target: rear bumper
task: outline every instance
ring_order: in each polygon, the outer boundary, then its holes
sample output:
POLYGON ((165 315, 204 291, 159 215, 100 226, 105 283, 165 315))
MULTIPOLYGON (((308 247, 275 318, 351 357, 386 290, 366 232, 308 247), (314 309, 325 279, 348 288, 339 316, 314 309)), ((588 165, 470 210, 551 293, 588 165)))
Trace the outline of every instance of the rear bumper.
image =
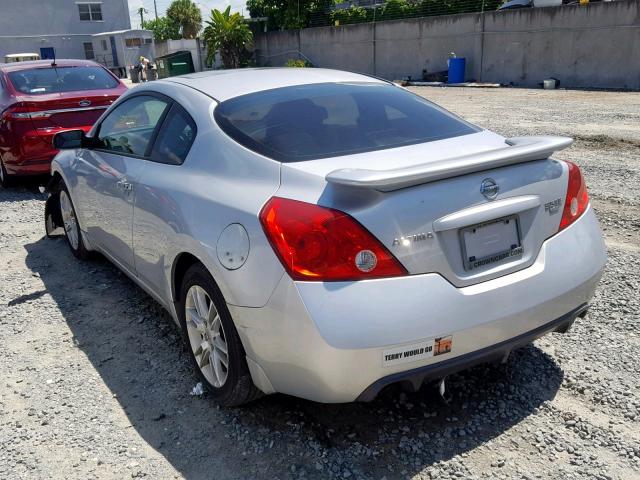
POLYGON ((26 135, 21 137, 17 143, 5 151, 2 157, 7 173, 11 175, 38 175, 50 173, 50 169, 51 163, 58 151, 52 148, 51 137, 48 142, 37 136, 32 136, 26 135))
POLYGON ((604 242, 592 208, 567 229, 546 241, 533 265, 523 270, 472 286, 456 288, 437 273, 368 281, 327 283, 313 282, 294 282, 285 275, 268 303, 262 309, 229 306, 245 348, 254 380, 265 393, 276 391, 322 402, 333 403, 371 399, 384 385, 406 379, 416 382, 465 368, 470 365, 497 357, 547 332, 563 328, 571 322, 592 297, 606 260, 604 242), (388 351, 406 351, 419 343, 433 345, 434 339, 450 336, 452 340, 451 349, 438 355, 413 357, 397 363, 385 361, 388 351))
POLYGON ((44 159, 34 159, 24 160, 19 163, 4 163, 8 174, 13 175, 27 176, 28 175, 45 175, 50 173, 51 163, 53 158, 57 152, 54 152, 53 154, 44 159))
MULTIPOLYGON (((54 135, 62 131, 70 130, 70 128, 52 128, 45 131, 29 130, 22 131, 19 138, 9 149, 8 147, 2 157, 7 173, 11 175, 42 175, 49 174, 52 161, 59 151, 53 148, 52 144, 54 135)), ((91 126, 80 126, 75 128, 84 130, 86 132, 90 131, 91 126)))
POLYGON ((577 317, 582 316, 587 312, 589 306, 585 304, 550 322, 516 337, 482 349, 444 361, 387 376, 376 381, 360 394, 356 401, 372 401, 383 388, 394 383, 408 382, 416 391, 425 381, 444 378, 448 375, 470 368, 476 365, 506 358, 512 351, 526 345, 550 332, 567 332, 577 317))

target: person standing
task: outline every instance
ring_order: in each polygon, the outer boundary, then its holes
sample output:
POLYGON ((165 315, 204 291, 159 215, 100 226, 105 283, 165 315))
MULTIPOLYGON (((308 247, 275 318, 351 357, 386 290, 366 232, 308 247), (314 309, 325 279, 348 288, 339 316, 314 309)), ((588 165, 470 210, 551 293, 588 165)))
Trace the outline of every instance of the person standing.
POLYGON ((149 68, 150 60, 143 56, 140 56, 139 60, 140 70, 140 79, 142 82, 146 82, 148 80, 147 76, 147 72, 149 68))

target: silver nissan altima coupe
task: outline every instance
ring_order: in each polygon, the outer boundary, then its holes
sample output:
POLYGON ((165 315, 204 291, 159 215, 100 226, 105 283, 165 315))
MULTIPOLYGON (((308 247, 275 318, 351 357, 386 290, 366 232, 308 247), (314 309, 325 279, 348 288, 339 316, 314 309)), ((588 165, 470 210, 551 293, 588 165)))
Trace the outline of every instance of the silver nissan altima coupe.
POLYGON ((585 313, 606 261, 602 236, 579 167, 549 156, 571 144, 571 139, 558 137, 504 137, 473 125, 394 84, 363 75, 323 69, 248 69, 198 73, 144 84, 128 91, 105 112, 88 134, 72 130, 58 134, 53 142, 61 151, 53 162, 46 211, 47 232, 63 227, 72 253, 84 260, 92 250, 102 253, 166 308, 182 328, 193 365, 211 394, 223 405, 238 405, 264 394, 280 392, 322 402, 369 401, 388 384, 401 383, 413 389, 480 362, 506 360, 511 351, 551 331, 564 332, 585 313))

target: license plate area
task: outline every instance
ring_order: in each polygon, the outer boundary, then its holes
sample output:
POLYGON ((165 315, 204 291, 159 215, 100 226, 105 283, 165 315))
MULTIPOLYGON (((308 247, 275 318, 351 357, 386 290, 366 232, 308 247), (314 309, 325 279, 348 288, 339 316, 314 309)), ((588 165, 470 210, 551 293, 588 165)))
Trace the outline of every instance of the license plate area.
POLYGON ((517 214, 460 229, 460 238, 464 269, 469 271, 503 262, 508 259, 514 259, 523 255, 523 248, 521 242, 521 235, 519 221, 517 214))

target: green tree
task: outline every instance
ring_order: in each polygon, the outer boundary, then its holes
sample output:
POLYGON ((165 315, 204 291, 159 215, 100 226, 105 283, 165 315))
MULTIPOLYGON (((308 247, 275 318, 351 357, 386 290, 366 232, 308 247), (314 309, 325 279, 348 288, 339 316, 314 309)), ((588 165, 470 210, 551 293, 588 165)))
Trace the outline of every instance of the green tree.
POLYGON ((153 32, 155 40, 157 41, 176 40, 181 38, 180 25, 167 17, 158 17, 160 18, 144 22, 144 28, 153 32))
POLYGON ((363 23, 369 21, 371 21, 372 15, 370 15, 371 9, 366 9, 362 7, 352 7, 351 8, 335 10, 331 13, 331 22, 333 25, 337 21, 341 25, 356 23, 363 23))
POLYGON ((328 19, 330 8, 334 4, 333 0, 247 0, 247 8, 252 18, 261 17, 269 17, 268 27, 270 30, 285 29, 297 29, 317 25, 316 20, 321 18, 328 19))
POLYGON ((504 0, 385 0, 384 4, 368 7, 352 6, 348 8, 335 9, 335 4, 344 3, 348 0, 247 0, 247 6, 251 17, 268 17, 267 30, 285 30, 319 26, 334 25, 336 21, 341 25, 346 24, 440 15, 446 15, 495 10, 504 0))
POLYGON ((216 51, 220 53, 225 68, 237 68, 241 66, 246 56, 246 48, 252 43, 253 35, 242 15, 236 13, 230 14, 230 5, 224 12, 214 9, 211 11, 210 20, 206 21, 206 26, 203 33, 203 39, 208 48, 207 63, 210 65, 213 61, 216 51))
POLYGON ((166 16, 173 22, 177 24, 181 28, 182 38, 191 39, 196 38, 202 27, 202 17, 199 7, 191 0, 174 0, 167 9, 166 16))

